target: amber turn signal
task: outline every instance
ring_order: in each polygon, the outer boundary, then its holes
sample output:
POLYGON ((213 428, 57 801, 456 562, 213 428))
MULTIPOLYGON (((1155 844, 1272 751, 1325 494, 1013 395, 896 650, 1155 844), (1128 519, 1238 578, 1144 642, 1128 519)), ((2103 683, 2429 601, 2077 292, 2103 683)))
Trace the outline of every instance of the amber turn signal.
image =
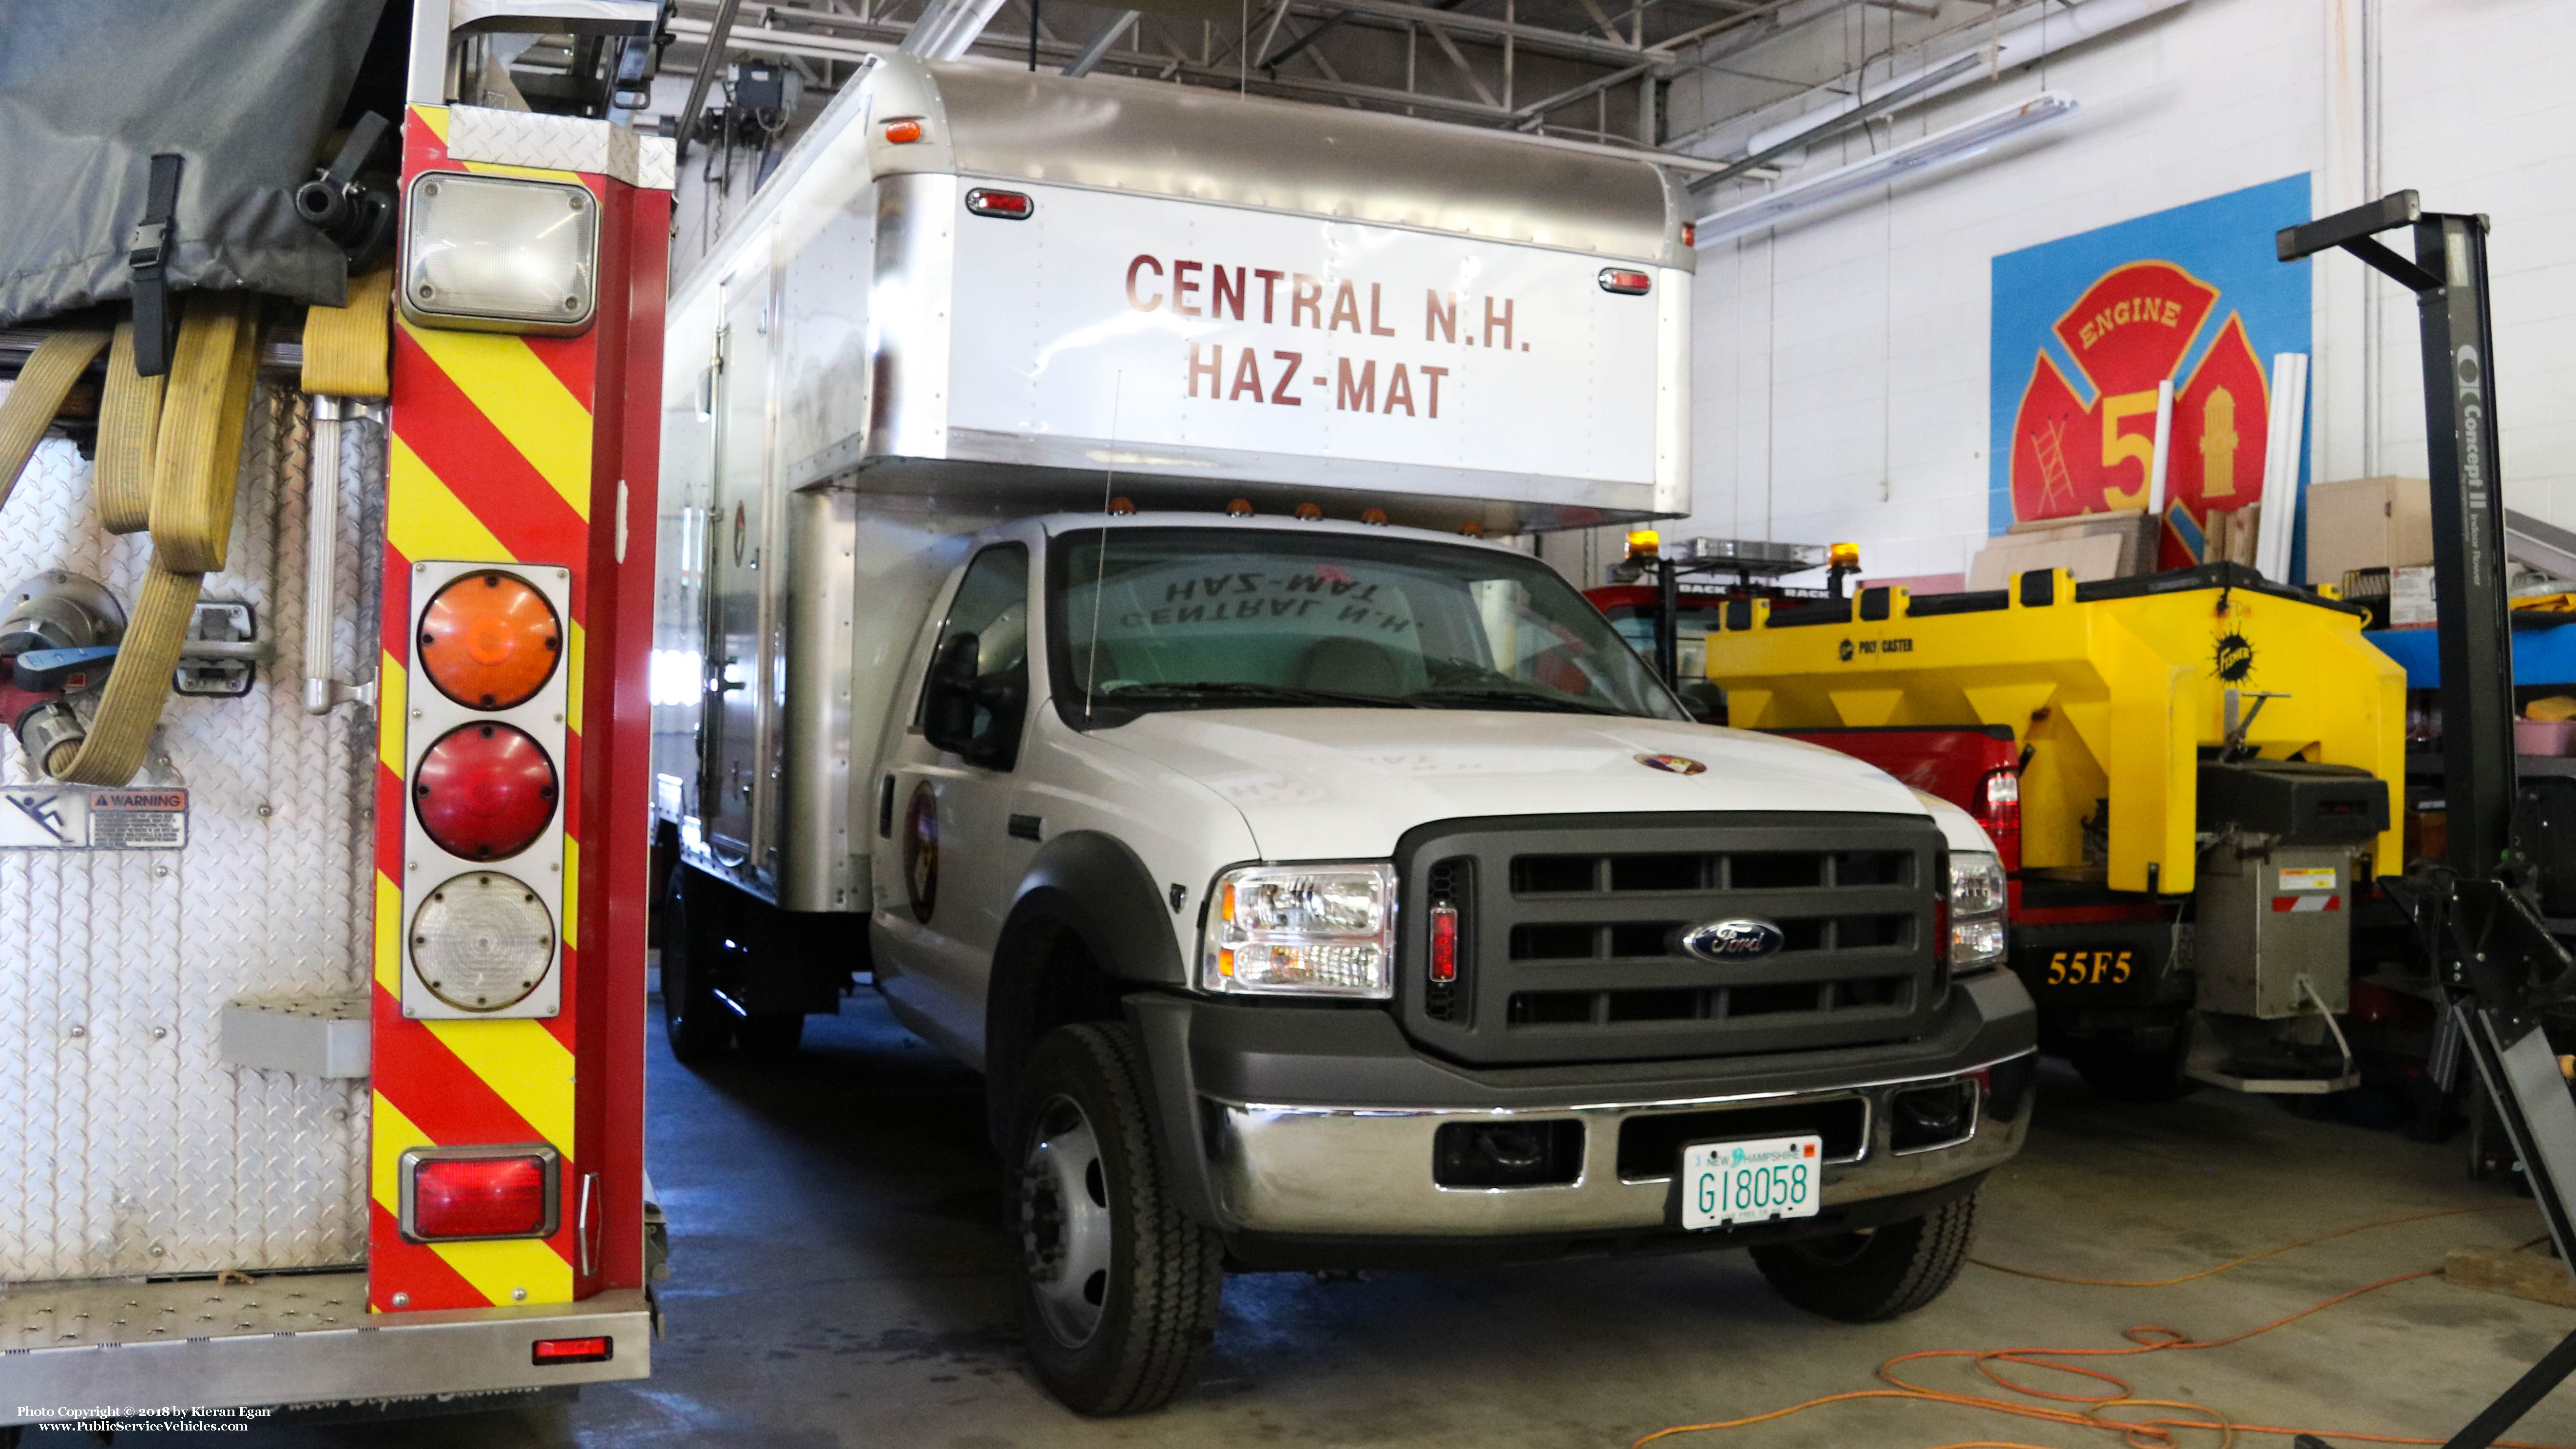
POLYGON ((562 630, 554 609, 536 588, 511 574, 490 570, 460 576, 441 590, 423 613, 418 641, 420 663, 436 686, 456 703, 485 710, 509 709, 530 699, 550 680, 562 655, 562 630))

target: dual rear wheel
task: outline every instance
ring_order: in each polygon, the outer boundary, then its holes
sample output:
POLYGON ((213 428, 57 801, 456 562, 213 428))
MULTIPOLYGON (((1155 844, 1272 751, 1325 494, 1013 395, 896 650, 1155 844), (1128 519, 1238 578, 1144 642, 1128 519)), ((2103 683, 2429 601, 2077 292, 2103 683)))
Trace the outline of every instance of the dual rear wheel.
POLYGON ((666 1040, 676 1060, 695 1066, 717 1060, 737 1048, 750 1057, 776 1057, 792 1052, 800 1045, 804 1018, 800 1012, 743 1016, 733 1011, 718 994, 716 983, 723 952, 741 949, 719 925, 717 889, 690 866, 675 864, 669 872, 662 907, 660 971, 666 1040))

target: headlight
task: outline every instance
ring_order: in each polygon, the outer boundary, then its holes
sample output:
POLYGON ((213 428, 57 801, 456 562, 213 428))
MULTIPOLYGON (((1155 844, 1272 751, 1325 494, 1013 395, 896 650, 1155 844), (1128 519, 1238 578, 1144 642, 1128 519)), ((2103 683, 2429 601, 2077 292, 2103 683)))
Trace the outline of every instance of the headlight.
POLYGON ((584 186, 438 170, 415 179, 406 204, 399 295, 404 315, 423 326, 540 334, 575 334, 587 328, 595 311, 599 232, 598 201, 584 186))
POLYGON ((1985 971, 2003 963, 2006 955, 2006 924, 2003 917, 2007 900, 2006 877, 1996 856, 1987 852, 1956 853, 1949 857, 1946 907, 1947 939, 1943 942, 1953 977, 1985 971))
POLYGON ((1202 986, 1214 992, 1384 998, 1391 994, 1396 877, 1390 864, 1244 867, 1224 873, 1217 880, 1202 952, 1202 986))

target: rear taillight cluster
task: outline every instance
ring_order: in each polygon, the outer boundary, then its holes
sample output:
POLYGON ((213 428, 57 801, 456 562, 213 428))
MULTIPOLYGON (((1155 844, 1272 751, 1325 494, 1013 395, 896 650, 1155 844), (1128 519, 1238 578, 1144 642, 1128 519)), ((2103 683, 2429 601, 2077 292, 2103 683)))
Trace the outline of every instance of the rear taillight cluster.
POLYGON ((402 1004, 405 1015, 422 1018, 548 1017, 559 1013, 564 858, 562 800, 568 727, 568 569, 457 562, 414 565, 412 652, 405 712, 408 814, 403 878, 405 958, 402 1004))
POLYGON ((2018 770, 2002 767, 1988 773, 1978 787, 1972 812, 1994 843, 2000 862, 2007 873, 2017 872, 2020 864, 2021 819, 2018 770))

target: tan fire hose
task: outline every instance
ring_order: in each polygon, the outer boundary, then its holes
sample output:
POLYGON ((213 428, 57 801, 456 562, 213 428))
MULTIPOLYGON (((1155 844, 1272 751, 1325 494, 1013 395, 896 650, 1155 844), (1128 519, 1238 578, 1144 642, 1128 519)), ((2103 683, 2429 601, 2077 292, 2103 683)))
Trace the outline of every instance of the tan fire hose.
MULTIPOLYGON (((139 771, 186 642, 204 575, 225 567, 244 426, 256 373, 261 299, 252 293, 224 292, 189 296, 168 379, 137 375, 132 325, 107 333, 89 330, 57 332, 41 342, 0 404, 0 507, 4 505, 35 447, 78 379, 103 347, 109 354, 93 479, 102 526, 115 534, 149 530, 154 550, 95 715, 77 749, 68 740, 40 765, 48 775, 83 784, 122 786, 139 771)), ((390 269, 353 280, 349 306, 311 308, 306 331, 305 389, 338 395, 382 396, 389 392, 390 269)))
POLYGON ((157 389, 134 374, 130 328, 120 329, 126 346, 112 351, 99 443, 100 473, 119 481, 118 516, 108 519, 109 499, 101 497, 106 526, 131 522, 131 482, 149 466, 148 524, 154 550, 96 712, 74 758, 52 773, 62 780, 121 787, 139 771, 192 623, 204 573, 221 570, 226 559, 244 424, 256 371, 261 300, 254 294, 223 292, 190 296, 156 420, 142 395, 157 389))
POLYGON ((243 429, 256 368, 260 298, 247 293, 198 293, 189 298, 167 384, 135 375, 131 327, 109 334, 93 331, 56 332, 38 346, 0 406, 0 507, 74 383, 102 348, 110 349, 109 375, 102 403, 96 480, 104 526, 119 533, 149 525, 155 548, 95 716, 75 753, 68 741, 39 765, 58 779, 120 787, 139 771, 192 621, 203 575, 224 566, 243 429))
POLYGON ((0 509, 4 507, 33 451, 78 380, 109 338, 107 333, 95 331, 63 331, 48 335, 35 349, 4 399, 0 397, 0 509))

